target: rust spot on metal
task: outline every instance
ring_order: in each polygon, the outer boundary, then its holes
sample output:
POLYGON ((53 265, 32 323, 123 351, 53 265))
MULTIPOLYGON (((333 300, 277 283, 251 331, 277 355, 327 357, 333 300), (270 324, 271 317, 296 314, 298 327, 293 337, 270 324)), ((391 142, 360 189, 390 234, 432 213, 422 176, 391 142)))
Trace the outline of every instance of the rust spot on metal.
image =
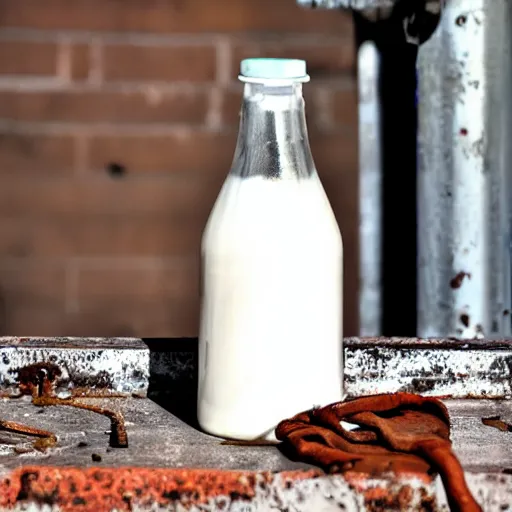
MULTIPOLYGON (((420 501, 413 502, 415 494, 411 486, 396 477, 389 487, 368 487, 368 482, 372 479, 372 474, 361 472, 350 472, 344 473, 344 477, 347 482, 358 494, 362 495, 364 500, 365 510, 379 512, 386 510, 409 510, 413 505, 415 510, 433 511, 438 509, 435 496, 428 494, 423 487, 418 494, 420 501)), ((433 480, 434 476, 426 473, 411 473, 406 472, 400 473, 400 477, 405 479, 410 478, 421 481, 423 485, 428 486, 433 480)))
POLYGON ((470 318, 468 314, 465 313, 460 315, 460 320, 462 324, 466 327, 469 327, 470 322, 470 318))
POLYGON ((465 128, 461 128, 459 132, 461 136, 467 136, 468 134, 468 130, 465 128))
POLYGON ((460 288, 462 284, 465 277, 469 279, 471 278, 471 274, 463 271, 460 271, 450 282, 450 286, 452 289, 456 289, 460 288))
MULTIPOLYGON (((155 508, 165 508, 172 504, 181 503, 191 507, 208 502, 213 499, 225 497, 231 501, 246 501, 255 498, 257 488, 265 491, 274 479, 274 473, 268 472, 201 470, 192 470, 149 468, 71 468, 39 467, 35 466, 16 469, 0 480, 0 507, 11 508, 18 504, 29 501, 40 504, 57 505, 62 512, 109 510, 128 511, 139 505, 150 505, 155 508)), ((319 471, 290 471, 279 474, 281 481, 295 482, 320 476, 319 471)))
MULTIPOLYGON (((390 510, 409 510, 413 504, 413 500, 414 494, 410 486, 405 485, 395 493, 382 488, 374 488, 363 492, 365 508, 366 511, 371 512, 380 512, 390 510)), ((423 503, 418 510, 424 510, 425 508, 423 503)))
POLYGON ((467 16, 463 15, 461 15, 457 17, 455 21, 456 25, 460 26, 464 26, 466 24, 467 20, 467 16))
POLYGON ((45 396, 53 394, 56 379, 62 375, 61 369, 55 364, 47 362, 42 362, 26 366, 17 370, 18 374, 19 390, 21 395, 41 396, 45 396))
POLYGON ((503 432, 512 432, 512 425, 502 420, 500 416, 494 416, 496 417, 482 418, 482 422, 484 425, 492 427, 497 429, 503 432))

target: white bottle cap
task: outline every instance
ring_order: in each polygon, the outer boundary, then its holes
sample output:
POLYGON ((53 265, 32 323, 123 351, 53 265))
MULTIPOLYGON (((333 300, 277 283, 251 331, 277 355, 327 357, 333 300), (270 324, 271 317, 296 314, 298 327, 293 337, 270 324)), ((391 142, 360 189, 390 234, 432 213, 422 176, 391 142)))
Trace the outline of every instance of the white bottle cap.
POLYGON ((273 58, 249 58, 241 61, 240 70, 240 80, 250 82, 265 82, 269 81, 274 82, 305 82, 310 81, 306 71, 306 62, 303 60, 295 59, 273 58))

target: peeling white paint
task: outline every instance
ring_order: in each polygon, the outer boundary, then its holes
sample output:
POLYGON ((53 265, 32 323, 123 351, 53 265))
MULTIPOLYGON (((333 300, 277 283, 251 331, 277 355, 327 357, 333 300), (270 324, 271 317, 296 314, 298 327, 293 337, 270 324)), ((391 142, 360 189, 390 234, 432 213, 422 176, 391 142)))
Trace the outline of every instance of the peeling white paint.
POLYGON ((377 347, 345 350, 345 390, 349 396, 357 396, 402 391, 418 392, 426 396, 477 397, 494 397, 499 398, 512 397, 512 350, 455 350, 439 348, 403 349, 377 347))
MULTIPOLYGON (((119 394, 146 396, 149 383, 149 349, 140 340, 117 338, 115 340, 103 338, 33 338, 22 340, 18 338, 0 338, 0 393, 16 395, 18 391, 18 370, 36 363, 53 363, 63 372, 57 381, 57 393, 69 394, 70 390, 84 385, 80 381, 87 378, 92 383, 96 377, 107 385, 107 392, 119 394)), ((94 391, 94 385, 86 385, 90 391, 94 391)))

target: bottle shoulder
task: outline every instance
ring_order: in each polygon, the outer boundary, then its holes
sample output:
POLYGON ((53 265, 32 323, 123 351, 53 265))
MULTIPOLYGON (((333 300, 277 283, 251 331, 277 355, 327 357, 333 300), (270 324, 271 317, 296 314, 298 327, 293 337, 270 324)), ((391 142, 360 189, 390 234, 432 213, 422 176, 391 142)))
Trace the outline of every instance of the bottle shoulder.
POLYGON ((207 223, 203 236, 203 245, 213 246, 250 247, 255 244, 266 244, 270 247, 292 247, 296 249, 308 245, 316 247, 320 250, 332 250, 337 251, 342 249, 341 234, 332 208, 319 179, 296 182, 275 182, 254 178, 243 179, 228 177, 214 206, 207 223))

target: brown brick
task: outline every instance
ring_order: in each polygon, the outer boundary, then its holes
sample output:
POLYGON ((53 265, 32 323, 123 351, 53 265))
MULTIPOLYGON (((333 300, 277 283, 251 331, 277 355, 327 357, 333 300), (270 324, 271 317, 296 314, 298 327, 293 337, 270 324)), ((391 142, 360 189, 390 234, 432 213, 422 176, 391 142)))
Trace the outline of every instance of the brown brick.
POLYGON ((119 297, 107 300, 81 301, 79 313, 67 316, 65 331, 68 335, 85 336, 127 336, 152 338, 163 337, 194 337, 198 335, 198 301, 194 299, 171 299, 164 301, 156 299, 126 301, 119 297))
POLYGON ((330 104, 333 121, 336 125, 346 127, 352 130, 357 134, 358 126, 358 103, 357 88, 355 82, 350 87, 349 85, 341 89, 334 89, 330 91, 330 104))
POLYGON ((190 0, 179 2, 168 0, 131 0, 127 2, 111 0, 17 0, 2 0, 2 27, 23 27, 49 29, 68 29, 118 31, 143 31, 169 33, 268 31, 314 32, 339 34, 351 30, 352 19, 349 14, 336 11, 317 11, 300 8, 295 0, 286 0, 258 2, 251 0, 220 0, 216 2, 208 2, 204 0, 190 0))
POLYGON ((5 133, 0 133, 0 174, 5 175, 10 174, 15 175, 19 172, 25 172, 39 174, 46 172, 52 173, 72 170, 74 165, 74 139, 69 136, 38 135, 17 133, 5 133))
POLYGON ((11 310, 15 307, 34 306, 34 305, 63 306, 65 298, 65 266, 50 262, 42 262, 37 259, 6 260, 0 260, 0 299, 4 306, 11 310))
POLYGON ((227 170, 215 176, 204 174, 187 174, 158 178, 149 176, 143 179, 139 176, 128 177, 114 180, 106 176, 91 177, 87 176, 82 179, 55 179, 37 178, 4 179, 0 191, 0 218, 27 218, 32 216, 54 218, 90 218, 139 216, 164 217, 178 221, 188 215, 206 216, 219 192, 227 170))
POLYGON ((117 217, 113 218, 97 216, 82 218, 71 217, 60 219, 0 219, 0 252, 7 257, 29 257, 49 258, 82 257, 132 257, 147 256, 170 257, 181 254, 198 253, 201 236, 208 214, 200 215, 194 213, 193 208, 188 214, 174 219, 149 217, 117 217))
POLYGON ((42 262, 36 259, 10 261, 0 260, 0 335, 58 335, 63 333, 59 330, 60 318, 64 309, 65 297, 65 268, 56 264, 42 262))
POLYGON ((115 81, 161 81, 166 82, 189 81, 214 81, 216 74, 216 54, 214 46, 186 46, 182 45, 168 46, 159 46, 112 45, 104 47, 104 79, 115 81))
POLYGON ((240 114, 243 97, 242 98, 243 86, 239 86, 231 90, 222 90, 221 118, 224 125, 229 127, 238 128, 240 120, 240 114))
POLYGON ((300 43, 295 40, 291 41, 283 37, 248 39, 233 42, 233 54, 232 66, 233 80, 238 76, 241 60, 252 57, 293 58, 306 60, 308 73, 313 80, 318 79, 330 78, 352 72, 355 64, 355 50, 352 33, 345 34, 331 42, 324 42, 320 36, 315 40, 300 43))
POLYGON ((110 263, 88 265, 86 261, 80 268, 79 277, 78 296, 80 300, 94 301, 99 300, 120 300, 136 302, 138 300, 142 303, 152 300, 166 301, 170 299, 176 299, 197 298, 199 294, 199 275, 200 263, 199 252, 195 258, 193 254, 155 262, 129 262, 124 264, 122 259, 115 259, 110 263))
POLYGON ((160 91, 148 88, 147 91, 117 92, 93 91, 54 91, 48 92, 28 91, 0 91, 0 119, 23 121, 103 122, 136 123, 188 123, 199 124, 204 122, 208 107, 207 91, 160 91))
POLYGON ((0 335, 19 336, 61 336, 66 335, 66 317, 64 308, 60 307, 44 305, 29 305, 31 304, 12 308, 8 310, 5 315, 4 321, 0 320, 0 335))
POLYGON ((71 50, 71 77, 73 80, 82 81, 88 79, 91 67, 91 49, 90 45, 84 44, 73 44, 71 50))
POLYGON ((56 64, 57 46, 55 43, 1 40, 0 43, 0 74, 11 75, 46 75, 54 76, 56 73, 56 64))
POLYGON ((357 141, 343 133, 321 133, 314 130, 310 132, 311 146, 317 169, 338 221, 344 242, 344 312, 345 320, 344 335, 358 335, 358 301, 357 297, 359 284, 358 263, 358 247, 359 243, 358 230, 359 223, 358 198, 358 158, 357 141))
POLYGON ((228 133, 214 133, 202 131, 188 130, 180 134, 175 133, 166 135, 148 136, 118 136, 98 137, 92 138, 90 150, 90 165, 92 169, 100 169, 110 162, 119 162, 126 166, 128 170, 133 172, 146 171, 185 172, 212 173, 227 173, 231 165, 236 143, 236 132, 228 133))

